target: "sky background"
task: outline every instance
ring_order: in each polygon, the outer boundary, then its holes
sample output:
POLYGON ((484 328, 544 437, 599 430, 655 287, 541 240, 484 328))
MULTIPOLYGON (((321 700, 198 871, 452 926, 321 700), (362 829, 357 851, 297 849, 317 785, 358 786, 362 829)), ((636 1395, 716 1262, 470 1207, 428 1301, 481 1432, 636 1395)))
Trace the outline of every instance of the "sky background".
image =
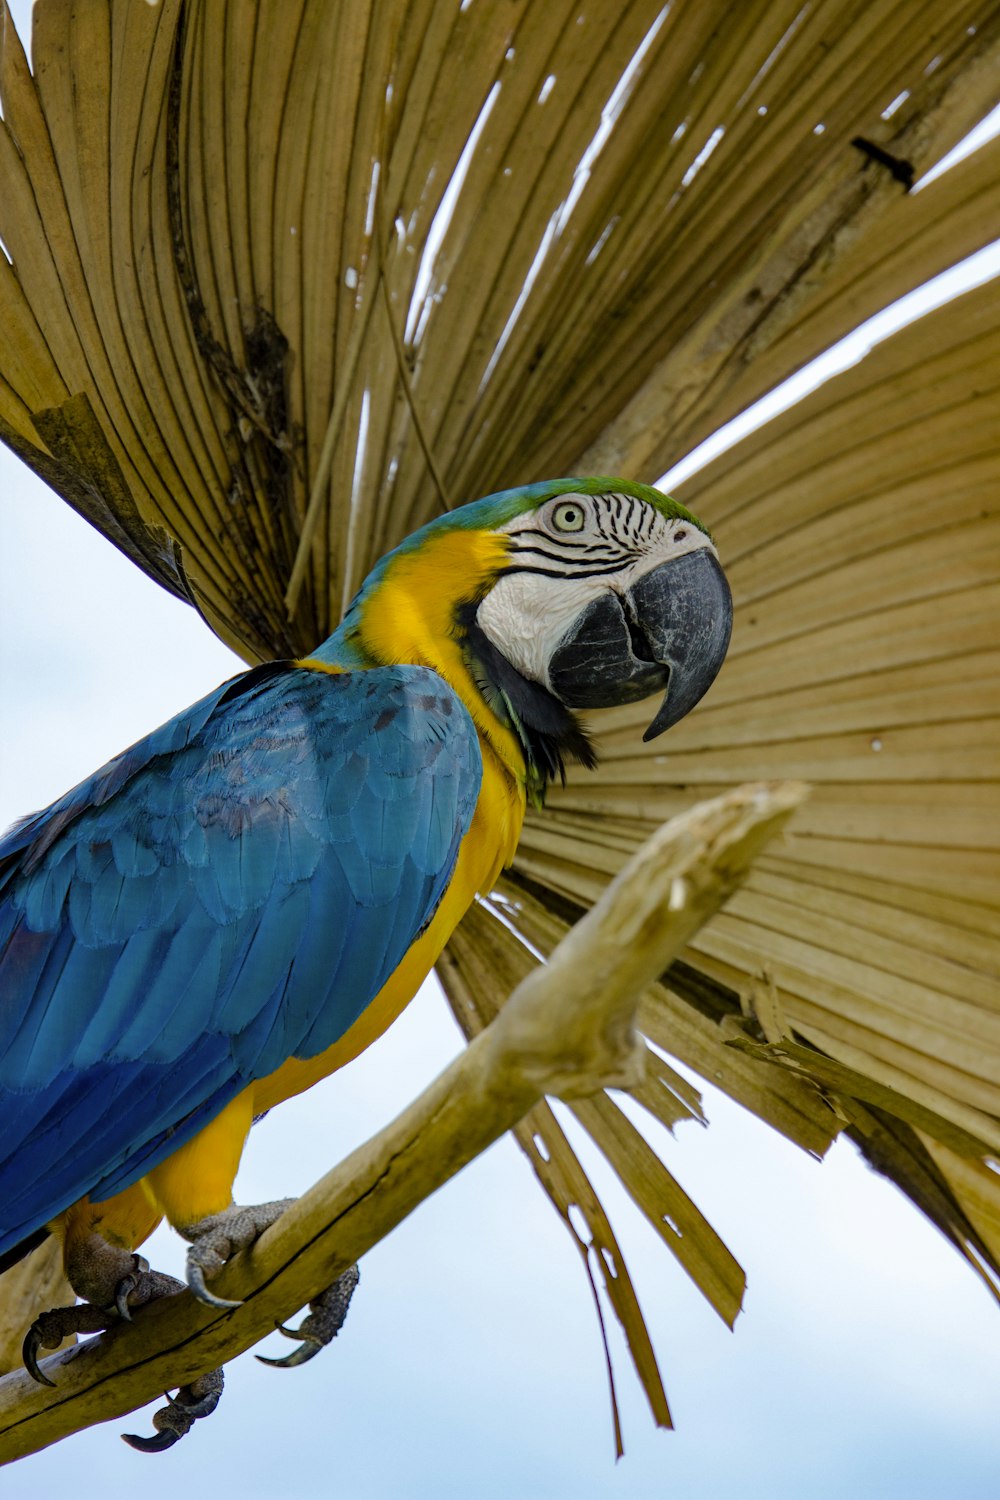
MULTIPOLYGON (((55 1494, 87 1477, 87 1492, 141 1484, 145 1500, 237 1490, 241 1497, 339 1495, 343 1500, 656 1497, 684 1500, 862 1497, 866 1500, 995 1500, 1000 1472, 1000 1326, 996 1306, 963 1262, 896 1190, 867 1170, 849 1144, 837 1144, 820 1165, 703 1084, 711 1124, 680 1126, 676 1138, 646 1126, 664 1159, 744 1265, 749 1281, 744 1313, 731 1334, 715 1317, 567 1116, 561 1115, 612 1214, 660 1357, 677 1431, 655 1432, 617 1330, 610 1321, 627 1456, 616 1465, 600 1338, 577 1254, 512 1141, 505 1139, 467 1168, 366 1257, 354 1306, 337 1343, 302 1370, 268 1370, 246 1355, 229 1367, 219 1411, 166 1456, 136 1455, 117 1439, 118 1431, 148 1432, 151 1410, 79 1435, 5 1472, 4 1496, 55 1494)), ((192 612, 161 591, 0 448, 0 673, 4 706, 0 753, 0 827, 52 798, 242 666, 192 612)), ((237 1185, 237 1201, 260 1201, 301 1191, 408 1103, 463 1045, 440 992, 430 983, 389 1034, 346 1071, 275 1111, 253 1131, 237 1185)), ((179 1272, 184 1246, 162 1229, 148 1251, 155 1266, 179 1272)))

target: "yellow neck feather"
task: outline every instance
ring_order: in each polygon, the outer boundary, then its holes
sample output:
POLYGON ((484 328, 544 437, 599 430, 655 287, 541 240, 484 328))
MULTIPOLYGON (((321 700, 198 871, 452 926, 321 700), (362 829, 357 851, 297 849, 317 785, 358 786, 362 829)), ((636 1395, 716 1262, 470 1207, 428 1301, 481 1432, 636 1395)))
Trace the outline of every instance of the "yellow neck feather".
POLYGON ((473 531, 445 531, 412 552, 402 552, 393 558, 372 595, 361 604, 359 634, 366 650, 383 663, 414 663, 430 667, 448 682, 466 707, 476 727, 484 752, 490 750, 523 793, 526 771, 522 749, 515 735, 491 712, 467 666, 455 633, 455 609, 462 599, 475 599, 488 589, 505 563, 509 545, 505 536, 473 531), (461 580, 461 596, 457 594, 455 579, 461 580))

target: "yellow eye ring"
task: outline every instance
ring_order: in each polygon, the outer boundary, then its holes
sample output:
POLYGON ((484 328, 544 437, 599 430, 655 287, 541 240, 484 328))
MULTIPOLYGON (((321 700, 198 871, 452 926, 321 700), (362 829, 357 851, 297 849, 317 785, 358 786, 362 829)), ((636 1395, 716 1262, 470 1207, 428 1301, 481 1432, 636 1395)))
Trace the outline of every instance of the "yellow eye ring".
POLYGON ((575 501, 564 501, 554 507, 551 517, 552 523, 555 529, 562 532, 579 532, 584 528, 585 520, 585 514, 582 505, 575 501))

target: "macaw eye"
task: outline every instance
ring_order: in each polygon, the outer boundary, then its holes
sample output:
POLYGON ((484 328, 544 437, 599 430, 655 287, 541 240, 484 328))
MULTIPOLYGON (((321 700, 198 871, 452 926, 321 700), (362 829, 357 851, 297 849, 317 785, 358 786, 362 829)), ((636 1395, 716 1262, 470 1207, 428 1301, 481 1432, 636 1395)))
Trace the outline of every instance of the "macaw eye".
POLYGON ((568 501, 557 505, 552 512, 551 519, 555 529, 562 532, 579 532, 584 528, 585 518, 583 507, 576 502, 568 501))

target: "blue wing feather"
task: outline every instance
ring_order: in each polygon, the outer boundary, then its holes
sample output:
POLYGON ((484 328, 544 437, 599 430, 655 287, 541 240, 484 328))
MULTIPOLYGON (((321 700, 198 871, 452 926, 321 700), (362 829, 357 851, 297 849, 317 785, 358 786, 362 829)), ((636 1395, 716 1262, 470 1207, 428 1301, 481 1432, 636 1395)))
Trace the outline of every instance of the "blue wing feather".
POLYGON ((43 812, 20 822, 0 843, 0 1254, 87 1192, 104 1197, 135 1180, 203 1127, 236 1094, 292 1056, 309 1057, 327 1048, 353 1024, 426 925, 446 888, 478 797, 482 765, 475 731, 459 700, 435 673, 408 666, 335 674, 272 665, 227 684, 129 750, 43 812))

